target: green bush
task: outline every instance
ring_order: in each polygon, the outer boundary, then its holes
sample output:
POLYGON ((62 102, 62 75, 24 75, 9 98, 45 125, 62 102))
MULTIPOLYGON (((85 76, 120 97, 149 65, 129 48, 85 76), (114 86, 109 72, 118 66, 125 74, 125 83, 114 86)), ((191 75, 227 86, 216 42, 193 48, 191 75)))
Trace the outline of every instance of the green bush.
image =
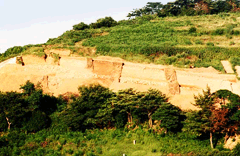
POLYGON ((195 44, 199 44, 202 45, 204 43, 200 40, 196 40, 195 43, 195 44))
POLYGON ((195 28, 197 27, 191 27, 188 32, 191 33, 195 33, 197 29, 195 28))
POLYGON ((72 128, 72 130, 84 130, 90 128, 92 128, 105 125, 112 121, 113 117, 111 113, 108 113, 107 107, 108 109, 111 105, 111 103, 107 103, 108 99, 113 96, 113 92, 106 88, 100 85, 91 85, 89 86, 82 86, 78 88, 80 95, 80 96, 75 99, 68 105, 70 106, 62 115, 63 119, 68 126, 72 128))
POLYGON ((206 45, 209 46, 214 46, 214 43, 210 42, 207 42, 206 45))
POLYGON ((92 23, 88 26, 90 26, 90 28, 97 29, 95 28, 108 27, 112 27, 117 25, 117 22, 111 17, 104 17, 106 18, 102 18, 98 19, 96 23, 92 23))
POLYGON ((7 49, 3 54, 4 57, 11 56, 9 55, 19 54, 25 51, 27 49, 24 47, 18 46, 14 46, 14 47, 7 49))
POLYGON ((217 28, 219 29, 217 29, 211 33, 214 35, 221 35, 225 34, 225 31, 227 30, 223 29, 217 28))
POLYGON ((36 132, 45 128, 49 127, 50 125, 50 119, 44 112, 38 111, 33 111, 31 114, 30 118, 23 124, 23 129, 24 129, 29 132, 36 132))
POLYGON ((84 30, 89 28, 89 26, 83 22, 80 23, 73 26, 73 30, 84 30))

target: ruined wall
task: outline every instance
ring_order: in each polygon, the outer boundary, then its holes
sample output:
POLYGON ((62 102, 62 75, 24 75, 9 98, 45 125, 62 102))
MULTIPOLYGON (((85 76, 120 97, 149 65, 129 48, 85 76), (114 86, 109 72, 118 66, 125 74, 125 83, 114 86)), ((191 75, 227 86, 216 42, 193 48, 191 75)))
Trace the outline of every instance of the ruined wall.
POLYGON ((91 69, 94 74, 95 74, 100 78, 110 79, 111 81, 115 81, 120 82, 120 78, 122 73, 122 71, 124 64, 123 62, 119 62, 111 61, 107 60, 95 59, 88 58, 87 61, 87 68, 91 69))

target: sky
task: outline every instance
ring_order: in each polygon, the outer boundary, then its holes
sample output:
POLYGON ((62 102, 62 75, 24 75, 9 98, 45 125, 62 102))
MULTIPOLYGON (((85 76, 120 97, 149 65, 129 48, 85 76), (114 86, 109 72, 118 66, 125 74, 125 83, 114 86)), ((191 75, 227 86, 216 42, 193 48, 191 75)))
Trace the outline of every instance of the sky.
MULTIPOLYGON (((102 18, 109 16, 113 17, 116 21, 124 19, 128 19, 126 17, 128 13, 135 9, 144 7, 148 1, 144 0, 122 0, 118 1, 106 0, 61 0, 0 0, 0 53, 4 52, 9 48, 15 46, 21 46, 29 44, 37 44, 44 43, 50 38, 54 38, 59 36, 67 30, 71 30, 73 25, 83 22, 89 24, 96 21, 97 19, 102 18)), ((165 5, 170 0, 159 0, 150 2, 160 2, 165 5)))

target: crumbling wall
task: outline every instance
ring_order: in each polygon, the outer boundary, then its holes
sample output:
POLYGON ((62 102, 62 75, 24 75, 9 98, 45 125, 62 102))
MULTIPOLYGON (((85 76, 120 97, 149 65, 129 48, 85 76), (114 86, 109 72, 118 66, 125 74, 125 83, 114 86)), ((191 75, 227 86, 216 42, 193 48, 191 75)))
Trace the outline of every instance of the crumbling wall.
POLYGON ((24 65, 28 65, 41 64, 46 64, 46 56, 40 57, 32 55, 23 55, 22 58, 22 63, 23 61, 24 65))
POLYGON ((97 75, 100 78, 107 79, 111 79, 109 80, 120 82, 120 78, 122 73, 122 71, 124 64, 123 62, 118 62, 106 60, 97 59, 87 58, 87 68, 91 69, 93 73, 97 75))
POLYGON ((179 84, 177 80, 177 76, 176 71, 172 68, 165 68, 164 73, 165 71, 165 76, 168 83, 169 89, 169 94, 173 95, 178 94, 180 94, 180 88, 179 84))

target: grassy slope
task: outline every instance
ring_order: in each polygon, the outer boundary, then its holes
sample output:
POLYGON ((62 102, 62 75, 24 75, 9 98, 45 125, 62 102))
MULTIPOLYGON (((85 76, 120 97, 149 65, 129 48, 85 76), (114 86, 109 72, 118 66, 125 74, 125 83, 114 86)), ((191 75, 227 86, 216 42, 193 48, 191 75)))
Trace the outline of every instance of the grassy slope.
MULTIPOLYGON (((192 16, 172 17, 160 18, 153 16, 148 16, 131 20, 121 21, 117 26, 109 28, 89 29, 77 31, 71 30, 66 32, 57 38, 51 39, 46 43, 42 45, 45 49, 59 48, 64 49, 69 49, 73 52, 84 56, 93 55, 107 55, 120 57, 129 61, 150 63, 163 64, 172 64, 176 66, 183 67, 193 66, 200 67, 207 67, 212 66, 217 69, 223 71, 223 68, 219 60, 228 59, 236 65, 240 65, 239 59, 238 57, 240 53, 240 22, 239 13, 225 14, 214 15, 192 16), (196 32, 188 32, 192 27, 196 27, 196 32)), ((0 58, 0 61, 10 57, 6 56, 0 58)), ((31 51, 27 49, 23 53, 31 51)))
POLYGON ((117 156, 125 154, 129 156, 149 156, 166 155, 170 153, 186 155, 191 153, 193 155, 205 155, 213 152, 210 147, 208 140, 202 141, 199 140, 190 135, 188 136, 185 134, 181 133, 173 135, 166 135, 154 134, 150 132, 145 131, 141 129, 138 129, 134 131, 114 130, 98 130, 88 131, 84 133, 80 132, 67 132, 59 134, 48 134, 48 132, 44 130, 32 135, 28 135, 25 144, 24 144, 18 148, 22 150, 18 155, 49 155, 78 155, 85 154, 91 156, 95 155, 110 156, 117 156), (136 145, 133 144, 133 140, 136 140, 136 145))

